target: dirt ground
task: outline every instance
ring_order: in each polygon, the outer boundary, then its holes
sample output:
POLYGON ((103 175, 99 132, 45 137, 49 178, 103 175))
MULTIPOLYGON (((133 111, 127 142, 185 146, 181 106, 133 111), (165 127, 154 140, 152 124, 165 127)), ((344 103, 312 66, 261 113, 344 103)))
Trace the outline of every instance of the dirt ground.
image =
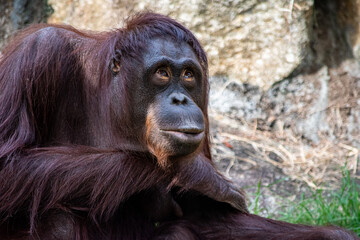
MULTIPOLYGON (((264 160, 250 144, 234 140, 227 140, 222 137, 223 134, 230 134, 237 135, 236 130, 223 125, 215 119, 211 119, 212 129, 213 154, 214 160, 217 165, 219 170, 232 181, 241 188, 245 189, 248 196, 248 204, 251 209, 260 182, 261 186, 261 196, 259 200, 259 204, 261 209, 261 214, 265 216, 276 213, 276 208, 281 206, 289 200, 294 199, 300 192, 305 191, 306 186, 303 182, 292 180, 289 176, 285 174, 281 168, 270 163, 264 160)), ((277 161, 276 157, 274 154, 274 161, 277 161)))
MULTIPOLYGON (((251 127, 238 120, 235 120, 219 114, 214 111, 210 111, 211 138, 212 144, 212 153, 219 170, 232 181, 241 188, 245 189, 248 197, 248 204, 251 211, 254 207, 255 199, 258 189, 261 192, 258 204, 258 209, 260 209, 260 215, 267 216, 275 216, 278 209, 287 206, 300 198, 301 194, 309 195, 313 189, 324 187, 330 189, 335 189, 340 182, 341 174, 341 169, 337 166, 329 167, 329 175, 333 176, 318 182, 311 182, 312 179, 306 171, 302 172, 299 168, 293 167, 293 173, 289 168, 282 158, 281 149, 289 147, 282 144, 279 138, 279 145, 271 147, 268 141, 271 136, 276 138, 273 133, 262 132, 255 130, 251 133, 251 127)), ((313 165, 310 159, 309 166, 313 165)), ((352 176, 357 177, 358 173, 352 176)))

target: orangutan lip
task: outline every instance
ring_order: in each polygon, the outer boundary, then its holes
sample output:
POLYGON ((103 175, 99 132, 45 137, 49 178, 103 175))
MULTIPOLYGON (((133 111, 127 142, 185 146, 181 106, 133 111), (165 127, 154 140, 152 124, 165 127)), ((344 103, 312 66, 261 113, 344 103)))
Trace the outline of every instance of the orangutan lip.
POLYGON ((194 135, 202 133, 204 131, 203 129, 193 128, 188 128, 184 129, 162 129, 162 131, 169 132, 175 132, 187 134, 194 134, 194 135))
POLYGON ((188 143, 195 143, 193 144, 200 142, 204 137, 204 131, 199 129, 177 129, 175 130, 161 130, 163 133, 167 135, 188 143))

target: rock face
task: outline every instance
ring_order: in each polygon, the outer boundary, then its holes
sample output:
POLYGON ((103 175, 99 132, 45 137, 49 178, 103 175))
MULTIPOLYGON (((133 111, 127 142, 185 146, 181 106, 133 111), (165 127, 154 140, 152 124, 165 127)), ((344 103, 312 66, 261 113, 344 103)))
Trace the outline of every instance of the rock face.
POLYGON ((328 83, 330 79, 327 67, 323 67, 318 71, 312 74, 299 76, 283 81, 270 89, 264 94, 262 100, 259 104, 265 111, 267 116, 271 116, 274 121, 269 124, 274 125, 275 122, 283 122, 285 128, 292 128, 298 133, 303 135, 303 137, 315 143, 319 142, 318 132, 327 132, 330 134, 328 124, 326 120, 326 111, 328 104, 328 99, 329 89, 328 83))
POLYGON ((303 34, 306 30, 307 15, 310 11, 312 5, 312 1, 302 1, 298 3, 298 8, 290 10, 287 1, 252 1, 209 1, 203 8, 198 17, 205 20, 196 26, 195 31, 199 33, 200 38, 204 43, 209 56, 213 74, 226 76, 230 79, 253 84, 265 88, 270 87, 273 83, 282 79, 290 74, 302 60, 302 50, 308 42, 307 34, 303 34))
POLYGON ((47 4, 47 0, 14 0, 12 1, 0 0, 0 40, 0 50, 6 43, 9 36, 15 31, 20 29, 32 23, 46 22, 47 17, 52 13, 52 8, 47 4))
MULTIPOLYGON (((211 104, 216 110, 235 117, 243 118, 247 121, 257 121, 258 128, 268 130, 274 130, 273 128, 291 129, 298 135, 312 143, 319 143, 322 137, 335 141, 343 141, 357 148, 360 147, 359 135, 360 131, 360 102, 359 98, 360 86, 360 70, 358 62, 358 9, 360 5, 355 1, 339 1, 335 0, 325 1, 318 0, 314 2, 311 18, 308 19, 307 32, 308 43, 302 47, 303 55, 301 61, 291 73, 280 81, 274 83, 268 88, 259 88, 238 82, 229 84, 224 84, 219 88, 221 92, 211 98, 211 104), (246 89, 256 89, 256 91, 250 91, 246 89), (231 86, 237 85, 236 90, 231 86)), ((215 88, 219 81, 214 79, 213 84, 215 88)))
MULTIPOLYGON (((360 129, 359 108, 360 75, 358 62, 354 60, 349 60, 344 62, 339 66, 335 68, 330 68, 324 66, 315 72, 296 76, 285 80, 263 93, 262 100, 259 104, 260 108, 264 110, 267 119, 271 118, 284 123, 284 128, 291 128, 297 133, 313 143, 319 143, 321 136, 328 139, 345 141, 358 148, 360 147, 360 142, 357 137, 360 129)), ((271 125, 272 123, 266 123, 271 125)))

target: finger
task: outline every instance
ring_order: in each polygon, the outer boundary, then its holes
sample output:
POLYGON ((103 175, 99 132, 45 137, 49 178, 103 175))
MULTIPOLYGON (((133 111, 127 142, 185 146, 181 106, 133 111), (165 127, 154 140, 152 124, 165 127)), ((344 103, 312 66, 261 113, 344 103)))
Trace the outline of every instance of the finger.
POLYGON ((230 199, 226 202, 228 203, 235 208, 242 212, 248 212, 247 208, 246 203, 245 197, 243 196, 241 192, 240 192, 236 189, 231 189, 230 195, 230 199))

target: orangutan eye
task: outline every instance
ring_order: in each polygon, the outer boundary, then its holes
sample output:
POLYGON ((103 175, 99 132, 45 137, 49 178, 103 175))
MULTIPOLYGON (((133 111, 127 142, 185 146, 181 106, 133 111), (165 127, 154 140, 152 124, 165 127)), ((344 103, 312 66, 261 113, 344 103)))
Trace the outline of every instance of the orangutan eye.
POLYGON ((166 82, 169 80, 169 76, 170 77, 168 72, 166 68, 158 68, 156 72, 157 78, 164 82, 166 82))
POLYGON ((194 76, 193 72, 187 69, 185 69, 183 76, 184 81, 187 82, 193 82, 194 80, 194 76))

